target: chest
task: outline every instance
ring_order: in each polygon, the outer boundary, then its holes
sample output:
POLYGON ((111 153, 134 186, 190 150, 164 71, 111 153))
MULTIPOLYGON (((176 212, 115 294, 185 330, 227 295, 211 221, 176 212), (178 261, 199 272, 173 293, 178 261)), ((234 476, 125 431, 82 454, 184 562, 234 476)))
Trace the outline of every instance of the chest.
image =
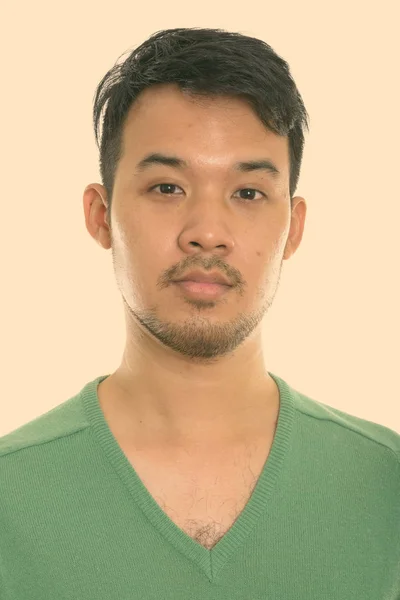
POLYGON ((173 452, 137 451, 124 452, 149 493, 172 522, 193 539, 208 549, 212 548, 232 526, 250 499, 270 451, 273 439, 264 439, 237 448, 223 451, 212 451, 190 454, 182 450, 173 452))

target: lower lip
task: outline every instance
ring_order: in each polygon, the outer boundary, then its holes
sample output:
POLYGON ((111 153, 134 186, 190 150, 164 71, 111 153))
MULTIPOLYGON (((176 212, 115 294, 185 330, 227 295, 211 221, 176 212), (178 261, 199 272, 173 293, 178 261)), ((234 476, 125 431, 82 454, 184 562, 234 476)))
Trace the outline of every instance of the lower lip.
POLYGON ((231 286, 215 283, 208 283, 185 280, 185 281, 174 282, 181 288, 193 295, 206 297, 208 298, 221 296, 231 288, 231 286))

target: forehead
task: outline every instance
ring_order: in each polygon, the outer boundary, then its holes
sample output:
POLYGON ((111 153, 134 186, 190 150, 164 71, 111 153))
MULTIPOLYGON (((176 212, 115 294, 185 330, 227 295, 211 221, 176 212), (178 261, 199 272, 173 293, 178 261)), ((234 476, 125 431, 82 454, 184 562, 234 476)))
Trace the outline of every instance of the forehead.
POLYGON ((169 151, 168 154, 175 154, 185 157, 189 165, 219 169, 228 168, 237 161, 268 156, 277 166, 283 177, 288 175, 288 163, 289 157, 287 136, 279 136, 265 127, 253 110, 244 100, 237 98, 192 96, 181 91, 177 85, 164 84, 150 87, 143 91, 129 111, 124 127, 123 138, 123 155, 128 156, 137 163, 144 156, 152 152, 169 151))

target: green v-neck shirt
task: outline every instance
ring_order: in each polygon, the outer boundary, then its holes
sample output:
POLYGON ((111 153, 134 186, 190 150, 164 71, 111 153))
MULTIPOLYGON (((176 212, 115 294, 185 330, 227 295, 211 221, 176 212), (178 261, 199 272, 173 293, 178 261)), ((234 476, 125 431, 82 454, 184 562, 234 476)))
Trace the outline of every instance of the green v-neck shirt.
POLYGON ((174 524, 149 493, 109 429, 99 403, 96 386, 109 375, 102 375, 84 385, 80 392, 44 414, 0 438, 0 600, 400 600, 400 434, 384 426, 347 414, 298 392, 283 379, 269 372, 279 388, 280 400, 279 415, 272 447, 252 494, 231 528, 210 551, 174 524))

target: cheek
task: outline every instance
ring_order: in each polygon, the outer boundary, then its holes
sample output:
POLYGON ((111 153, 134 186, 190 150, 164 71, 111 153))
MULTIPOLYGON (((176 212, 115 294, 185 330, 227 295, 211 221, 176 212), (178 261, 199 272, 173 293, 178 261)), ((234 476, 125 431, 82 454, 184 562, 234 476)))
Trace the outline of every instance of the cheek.
MULTIPOLYGON (((142 231, 128 239, 123 251, 125 258, 126 272, 127 277, 131 277, 138 291, 147 295, 158 292, 160 286, 168 283, 168 279, 167 274, 174 265, 174 258, 177 259, 177 253, 173 251, 173 244, 170 237, 168 241, 161 233, 146 231, 142 231)), ((175 263, 179 262, 178 258, 175 263)))

